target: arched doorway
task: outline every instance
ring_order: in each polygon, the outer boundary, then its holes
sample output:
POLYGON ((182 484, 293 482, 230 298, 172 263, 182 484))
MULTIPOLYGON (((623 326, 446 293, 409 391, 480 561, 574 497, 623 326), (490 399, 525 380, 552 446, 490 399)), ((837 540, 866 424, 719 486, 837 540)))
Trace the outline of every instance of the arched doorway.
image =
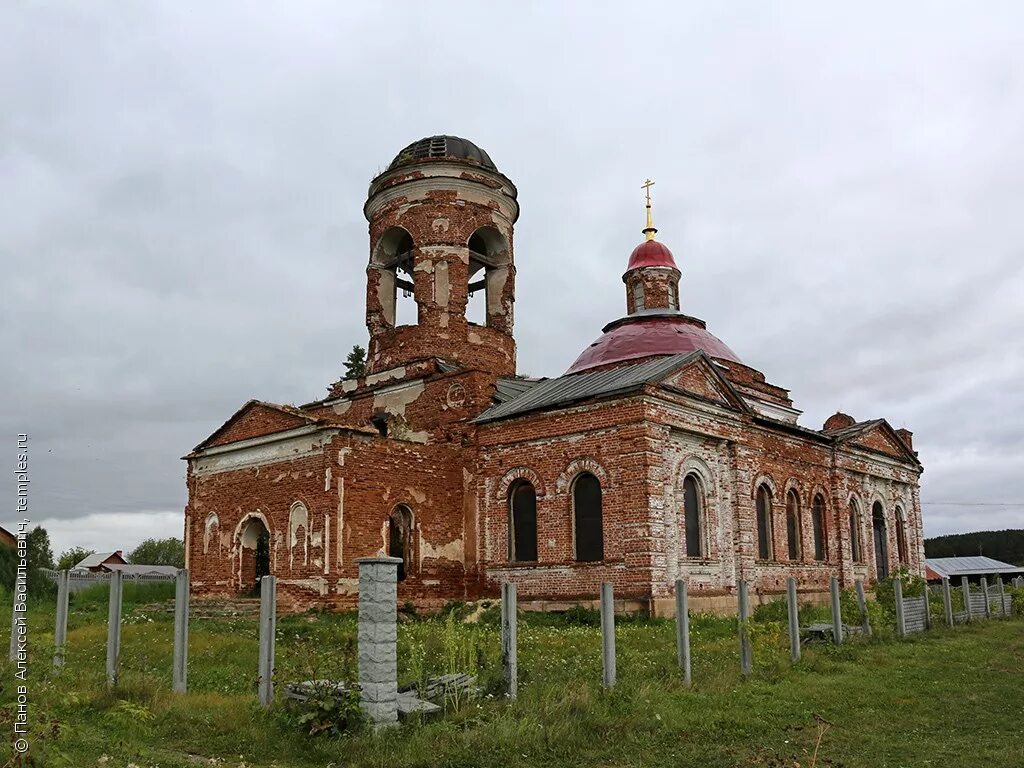
POLYGON ((253 516, 244 521, 239 528, 239 550, 240 554, 239 577, 239 591, 244 594, 258 592, 261 577, 270 575, 270 532, 261 518, 253 516))
POLYGON ((388 555, 402 560, 398 567, 398 581, 404 581, 412 565, 411 544, 413 524, 412 517, 412 511, 406 505, 400 505, 391 512, 389 518, 388 555))

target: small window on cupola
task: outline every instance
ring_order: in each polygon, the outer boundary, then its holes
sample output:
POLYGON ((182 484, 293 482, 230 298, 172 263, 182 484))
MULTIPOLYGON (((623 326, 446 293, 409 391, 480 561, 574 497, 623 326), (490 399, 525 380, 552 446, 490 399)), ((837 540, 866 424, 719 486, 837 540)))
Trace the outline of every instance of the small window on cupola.
POLYGON ((671 282, 668 283, 668 304, 670 309, 678 310, 679 308, 676 286, 671 282))
POLYGON ((642 282, 636 281, 633 286, 634 311, 640 311, 645 309, 645 304, 644 287, 642 282))

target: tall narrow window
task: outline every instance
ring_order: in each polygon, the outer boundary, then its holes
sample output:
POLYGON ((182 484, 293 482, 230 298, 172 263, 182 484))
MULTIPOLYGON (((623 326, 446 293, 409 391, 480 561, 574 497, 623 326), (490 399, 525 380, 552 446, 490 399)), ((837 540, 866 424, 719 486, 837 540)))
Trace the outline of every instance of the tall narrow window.
POLYGON ((669 282, 668 287, 668 301, 670 309, 678 309, 678 302, 677 289, 674 283, 669 282))
POLYGON ((771 560, 773 551, 772 540, 772 509, 771 490, 763 485, 758 488, 756 499, 757 532, 758 546, 758 556, 760 560, 771 560))
POLYGON ((634 311, 639 311, 645 309, 645 304, 644 287, 641 281, 636 281, 633 286, 634 311))
POLYGON ((684 481, 685 542, 685 552, 687 557, 700 557, 704 555, 702 544, 701 525, 701 518, 702 514, 700 493, 698 484, 694 475, 687 475, 684 481))
POLYGON ((510 523, 509 559, 515 561, 537 561, 537 526, 536 493, 533 485, 526 481, 519 481, 513 485, 509 497, 510 523))
POLYGON ((795 490, 791 490, 787 493, 786 506, 787 552, 789 560, 801 560, 801 540, 800 507, 799 498, 795 490))
POLYGON ((412 511, 406 505, 400 505, 394 509, 389 517, 388 556, 399 558, 403 561, 398 566, 398 581, 403 581, 408 574, 412 563, 411 556, 412 511))
POLYGON ((896 527, 897 545, 899 562, 902 564, 908 563, 907 539, 906 534, 906 521, 905 514, 902 507, 896 507, 896 527))
POLYGON ((849 519, 851 550, 851 555, 854 562, 859 563, 863 562, 863 556, 861 544, 861 527, 859 510, 856 501, 851 499, 849 507, 849 519))
POLYGON ((884 509, 881 503, 876 501, 872 508, 872 528, 874 544, 876 579, 885 579, 889 575, 887 529, 885 519, 884 509))
POLYGON ((599 561, 604 558, 603 543, 602 501, 600 484, 597 478, 589 473, 582 473, 576 479, 573 485, 573 503, 574 525, 575 559, 579 561, 599 561))
POLYGON ((826 528, 825 517, 825 505, 824 498, 819 494, 814 497, 812 505, 812 522, 814 553, 814 558, 817 562, 826 560, 826 541, 825 532, 826 528))

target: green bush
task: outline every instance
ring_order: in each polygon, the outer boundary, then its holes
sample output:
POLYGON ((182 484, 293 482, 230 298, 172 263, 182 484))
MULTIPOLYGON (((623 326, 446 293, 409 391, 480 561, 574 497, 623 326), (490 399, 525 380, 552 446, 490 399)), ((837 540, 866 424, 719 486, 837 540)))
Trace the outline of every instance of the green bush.
POLYGON ((309 736, 337 736, 355 731, 364 723, 364 716, 361 708, 358 689, 350 689, 340 692, 334 685, 315 686, 305 701, 290 700, 283 711, 287 722, 300 729, 309 736))

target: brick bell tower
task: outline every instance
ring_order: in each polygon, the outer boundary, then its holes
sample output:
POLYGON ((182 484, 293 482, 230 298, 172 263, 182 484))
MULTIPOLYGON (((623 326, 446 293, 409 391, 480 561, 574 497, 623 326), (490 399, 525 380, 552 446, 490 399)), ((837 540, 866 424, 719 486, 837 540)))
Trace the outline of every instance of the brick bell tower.
POLYGON ((519 213, 516 186, 499 172, 487 153, 468 140, 450 136, 436 136, 419 140, 402 150, 385 170, 371 181, 364 213, 369 223, 370 257, 367 272, 366 324, 369 331, 368 370, 371 374, 424 358, 438 358, 503 377, 516 374, 516 350, 513 332, 515 270, 513 256, 513 228, 519 213), (471 296, 482 291, 487 309, 479 322, 469 322, 466 311, 471 296), (416 306, 400 306, 411 301, 416 306))

